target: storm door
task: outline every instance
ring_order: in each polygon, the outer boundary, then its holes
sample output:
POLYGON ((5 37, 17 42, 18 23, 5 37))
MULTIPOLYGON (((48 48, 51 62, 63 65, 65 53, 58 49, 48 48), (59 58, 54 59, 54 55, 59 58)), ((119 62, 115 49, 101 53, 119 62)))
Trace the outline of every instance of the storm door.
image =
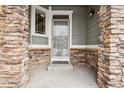
POLYGON ((69 57, 69 23, 68 19, 53 19, 53 25, 52 40, 52 57, 53 61, 55 60, 62 61, 60 60, 64 61, 62 60, 68 61, 69 57))

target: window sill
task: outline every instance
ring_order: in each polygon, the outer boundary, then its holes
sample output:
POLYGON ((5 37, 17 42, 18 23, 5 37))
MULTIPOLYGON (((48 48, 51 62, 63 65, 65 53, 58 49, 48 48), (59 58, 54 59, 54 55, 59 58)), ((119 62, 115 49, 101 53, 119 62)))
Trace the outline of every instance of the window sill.
POLYGON ((37 36, 48 37, 48 34, 40 34, 34 33, 36 34, 32 34, 30 35, 37 36))

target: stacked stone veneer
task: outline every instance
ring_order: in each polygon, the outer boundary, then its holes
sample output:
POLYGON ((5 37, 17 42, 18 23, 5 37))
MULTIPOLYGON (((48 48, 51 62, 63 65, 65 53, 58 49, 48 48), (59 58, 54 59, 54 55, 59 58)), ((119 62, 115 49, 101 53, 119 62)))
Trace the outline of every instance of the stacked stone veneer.
POLYGON ((98 77, 97 81, 99 86, 102 87, 124 87, 124 6, 101 6, 100 9, 99 13, 99 17, 100 23, 99 22, 100 34, 99 38, 100 42, 99 56, 98 69, 98 77))
POLYGON ((31 49, 30 47, 29 52, 29 56, 30 62, 29 60, 30 64, 29 63, 30 67, 33 65, 42 64, 46 65, 49 64, 51 56, 51 52, 50 51, 52 50, 48 49, 38 49, 34 48, 33 50, 33 48, 31 49))
POLYGON ((28 58, 28 52, 27 47, 28 43, 27 40, 28 36, 29 22, 28 15, 29 17, 28 11, 29 7, 27 6, 14 6, 8 5, 10 6, 5 5, 1 7, 3 11, 4 12, 0 13, 0 87, 18 87, 25 83, 28 79, 28 58))
MULTIPOLYGON (((49 64, 51 56, 51 49, 47 49, 41 48, 42 49, 31 48, 33 49, 29 49, 29 54, 30 62, 30 66, 37 64, 49 64)), ((72 64, 74 64, 86 62, 86 55, 85 57, 86 50, 84 49, 70 49, 70 59, 72 64)))
POLYGON ((97 72, 98 68, 98 49, 94 49, 93 48, 89 49, 86 49, 86 55, 85 53, 86 57, 86 62, 91 69, 96 72, 97 72))
POLYGON ((97 63, 98 65, 98 49, 90 48, 91 49, 85 48, 81 49, 75 48, 76 49, 71 49, 70 52, 70 59, 71 63, 75 65, 76 64, 80 63, 84 63, 88 64, 88 66, 96 72, 97 72, 98 67, 97 63))
MULTIPOLYGON (((98 57, 98 49, 88 49, 82 48, 84 49, 72 48, 74 49, 70 49, 70 62, 74 65, 78 64, 79 63, 87 63, 89 67, 93 69, 96 73, 97 69, 98 57)), ((43 65, 45 64, 46 65, 50 63, 51 53, 51 49, 46 49, 40 48, 42 49, 31 48, 33 49, 29 48, 29 53, 30 65, 29 63, 30 67, 31 67, 38 64, 43 64, 43 65)))
POLYGON ((85 49, 81 49, 73 48, 74 49, 70 49, 70 60, 72 64, 82 63, 86 63, 86 50, 85 49))

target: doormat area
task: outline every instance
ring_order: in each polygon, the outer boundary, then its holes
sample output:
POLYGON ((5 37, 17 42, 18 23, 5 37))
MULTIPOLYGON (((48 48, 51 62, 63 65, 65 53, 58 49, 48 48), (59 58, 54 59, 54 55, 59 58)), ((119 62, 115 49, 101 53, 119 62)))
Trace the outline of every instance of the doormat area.
POLYGON ((68 61, 53 61, 53 64, 68 64, 68 61))

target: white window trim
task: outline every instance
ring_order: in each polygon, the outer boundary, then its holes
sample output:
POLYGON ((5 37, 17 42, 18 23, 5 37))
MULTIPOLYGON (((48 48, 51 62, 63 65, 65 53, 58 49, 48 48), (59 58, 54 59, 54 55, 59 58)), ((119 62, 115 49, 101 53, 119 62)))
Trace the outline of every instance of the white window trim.
MULTIPOLYGON (((99 47, 99 45, 71 45, 73 46, 69 48, 72 49, 70 48, 82 49, 89 48, 94 49, 98 49, 99 47)), ((31 45, 30 43, 29 48, 50 48, 51 50, 51 46, 45 45, 31 45)))
POLYGON ((40 6, 34 5, 32 6, 31 7, 31 36, 34 35, 32 36, 37 36, 48 37, 48 10, 40 6), (35 11, 36 9, 41 10, 44 12, 45 12, 46 15, 45 20, 45 34, 39 34, 35 32, 35 11))

